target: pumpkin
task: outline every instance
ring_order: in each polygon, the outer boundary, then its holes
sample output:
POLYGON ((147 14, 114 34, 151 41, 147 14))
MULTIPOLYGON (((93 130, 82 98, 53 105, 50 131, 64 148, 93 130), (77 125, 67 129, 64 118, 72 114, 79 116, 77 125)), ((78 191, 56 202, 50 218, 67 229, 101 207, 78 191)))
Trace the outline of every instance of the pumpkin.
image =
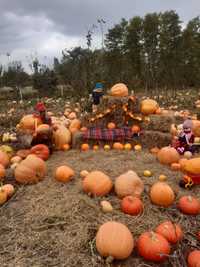
POLYGON ((118 150, 123 150, 123 148, 124 148, 122 144, 118 142, 115 142, 113 145, 113 149, 118 150))
POLYGON ((183 237, 183 232, 180 225, 178 224, 176 224, 170 221, 164 221, 164 222, 157 226, 155 232, 161 235, 167 239, 170 243, 174 244, 181 240, 183 237))
POLYGON ((145 99, 147 100, 143 100, 141 103, 141 113, 145 115, 154 114, 158 108, 159 107, 157 102, 155 100, 149 99, 145 99))
POLYGON ((160 179, 158 180, 162 182, 167 180, 167 176, 162 174, 158 176, 160 177, 157 179, 160 179))
POLYGON ((170 246, 168 241, 161 235, 152 231, 150 232, 145 232, 142 234, 140 236, 137 242, 137 248, 140 255, 141 256, 146 260, 148 260, 158 262, 164 261, 170 253, 170 246))
POLYGON ((182 168, 181 167, 180 163, 172 163, 171 165, 171 169, 174 171, 178 171, 182 168))
POLYGON ((3 180, 6 174, 6 172, 5 168, 1 163, 0 166, 0 180, 3 180))
POLYGON ((160 206, 167 207, 171 205, 174 201, 175 197, 174 193, 172 189, 167 183, 158 181, 160 182, 158 182, 154 183, 150 190, 150 196, 152 203, 160 206))
POLYGON ((26 159, 20 162, 15 169, 14 172, 15 177, 16 181, 22 184, 31 184, 39 182, 41 180, 43 180, 46 173, 46 165, 44 161, 38 157, 34 155, 28 155, 26 159))
POLYGON ((15 156, 11 158, 10 162, 13 163, 19 163, 22 159, 22 158, 18 156, 15 156))
POLYGON ((4 166, 5 168, 8 167, 9 163, 9 159, 8 155, 4 152, 0 150, 0 164, 4 166))
POLYGON ((101 205, 103 212, 107 212, 105 213, 109 212, 112 212, 113 210, 113 208, 109 201, 101 201, 100 205, 101 205))
POLYGON ((148 170, 145 170, 143 173, 144 176, 147 177, 151 177, 152 176, 152 172, 148 170))
POLYGON ((104 145, 104 150, 106 151, 110 150, 110 146, 108 145, 104 145))
POLYGON ((111 122, 109 122, 107 126, 108 129, 115 129, 116 127, 115 123, 111 122))
POLYGON ((142 150, 142 146, 138 144, 139 145, 135 145, 134 148, 135 151, 141 151, 142 150))
POLYGON ((150 153, 154 155, 157 155, 160 149, 157 147, 152 148, 150 149, 150 153))
POLYGON ((82 144, 81 146, 81 150, 84 151, 88 151, 90 148, 88 144, 82 144))
POLYGON ((94 151, 96 151, 100 148, 99 147, 98 145, 94 145, 93 148, 94 151))
POLYGON ((82 184, 83 190, 84 192, 89 193, 95 196, 103 196, 107 194, 111 191, 113 184, 111 180, 107 175, 100 171, 92 171, 85 177, 82 184))
POLYGON ((188 263, 188 267, 200 267, 200 250, 195 250, 191 252, 190 252, 187 259, 188 263))
POLYGON ((71 140, 71 132, 67 128, 63 126, 59 126, 57 130, 54 132, 53 137, 55 145, 55 148, 59 150, 62 150, 63 146, 63 145, 68 144, 70 144, 71 140))
POLYGON ((37 125, 38 127, 41 123, 42 125, 42 122, 40 118, 38 117, 36 117, 32 114, 27 115, 23 116, 23 117, 20 122, 19 124, 19 128, 23 130, 26 130, 35 131, 35 126, 37 125))
POLYGON ((50 126, 47 124, 42 124, 38 126, 36 130, 36 133, 41 134, 47 134, 50 130, 50 126))
POLYGON ((143 204, 141 200, 137 197, 129 196, 127 196, 123 198, 121 202, 121 210, 125 213, 131 215, 137 215, 141 213, 142 213, 143 209, 143 204))
POLYGON ((70 167, 66 166, 61 166, 57 168, 55 174, 55 179, 60 182, 68 182, 73 177, 75 173, 74 172, 70 167))
POLYGON ((71 131, 73 129, 79 130, 81 127, 81 123, 79 119, 73 119, 70 124, 69 129, 71 131))
POLYGON ((5 190, 1 187, 0 188, 0 205, 4 204, 7 200, 7 194, 5 190))
POLYGON ((100 226, 96 236, 96 246, 97 250, 101 256, 105 257, 109 257, 110 256, 115 259, 125 259, 129 257, 133 250, 134 246, 134 240, 132 235, 129 229, 124 224, 117 222, 113 221, 109 221, 100 226))
POLYGON ((0 150, 4 152, 8 155, 9 159, 13 156, 14 152, 12 147, 7 145, 2 145, 1 147, 0 145, 0 150))
POLYGON ((80 175, 83 179, 84 178, 90 173, 86 170, 82 170, 80 173, 80 175))
POLYGON ((200 202, 197 198, 190 196, 182 196, 179 200, 178 204, 178 208, 185 214, 192 215, 198 215, 200 212, 200 202))
POLYGON ((68 144, 64 144, 62 150, 64 151, 68 151, 70 149, 70 145, 68 144))
POLYGON ((192 158, 192 153, 190 151, 186 151, 184 154, 184 158, 188 159, 192 158))
POLYGON ((124 148, 125 150, 130 151, 132 149, 132 145, 130 143, 126 143, 124 146, 124 148))
POLYGON ((132 132, 135 133, 139 133, 141 129, 140 128, 138 125, 133 125, 131 129, 132 132))
POLYGON ((122 83, 118 83, 114 85, 111 89, 111 95, 114 96, 119 97, 123 97, 128 96, 128 89, 126 85, 122 83))
POLYGON ((22 159, 24 159, 30 154, 30 150, 28 149, 20 149, 22 150, 18 150, 16 154, 16 155, 22 159))
POLYGON ((2 188, 5 192, 7 195, 7 197, 11 197, 14 193, 15 190, 14 189, 13 185, 9 184, 6 184, 2 186, 2 188))
POLYGON ((163 164, 169 164, 171 165, 173 163, 177 163, 179 161, 180 157, 178 153, 175 148, 171 147, 162 147, 164 148, 160 149, 157 155, 157 157, 160 163, 163 164))
POLYGON ((86 132, 88 130, 87 127, 83 127, 79 130, 82 132, 86 132))
POLYGON ((135 172, 130 170, 130 171, 127 172, 123 174, 116 178, 115 183, 115 191, 118 197, 121 198, 131 195, 132 196, 140 197, 144 189, 144 185, 143 182, 138 176, 135 172))
POLYGON ((186 172, 193 174, 200 174, 200 157, 198 158, 194 158, 189 160, 185 163, 183 171, 184 170, 186 172))
POLYGON ((75 117, 77 117, 75 112, 71 112, 70 114, 69 112, 68 119, 73 120, 77 118, 75 117))
POLYGON ((195 137, 194 142, 194 143, 199 144, 200 142, 200 137, 195 137))
POLYGON ((42 144, 38 144, 38 145, 33 146, 30 151, 31 153, 32 154, 33 154, 44 160, 47 160, 49 157, 50 153, 49 149, 46 145, 42 144))
POLYGON ((181 171, 183 171, 185 167, 185 165, 188 160, 185 158, 183 158, 179 160, 180 167, 181 171))
POLYGON ((192 130, 195 136, 196 137, 200 137, 200 120, 193 120, 192 122, 193 126, 192 124, 192 130))

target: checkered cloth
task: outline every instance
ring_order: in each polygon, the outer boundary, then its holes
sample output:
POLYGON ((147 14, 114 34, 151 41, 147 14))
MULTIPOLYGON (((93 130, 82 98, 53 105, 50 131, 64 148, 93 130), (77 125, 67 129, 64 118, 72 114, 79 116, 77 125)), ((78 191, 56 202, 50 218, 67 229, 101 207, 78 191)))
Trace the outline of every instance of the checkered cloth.
POLYGON ((133 139, 133 133, 131 129, 132 128, 126 127, 118 129, 109 129, 103 128, 105 129, 93 127, 95 128, 93 128, 88 129, 86 132, 83 133, 83 139, 86 140, 96 140, 117 141, 128 140, 133 139))

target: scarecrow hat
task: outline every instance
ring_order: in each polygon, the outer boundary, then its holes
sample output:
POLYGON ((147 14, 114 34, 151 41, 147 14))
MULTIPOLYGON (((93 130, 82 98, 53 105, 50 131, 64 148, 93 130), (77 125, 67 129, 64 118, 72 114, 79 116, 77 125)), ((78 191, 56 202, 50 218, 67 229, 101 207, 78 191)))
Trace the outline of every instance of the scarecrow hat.
POLYGON ((103 89, 103 84, 99 82, 95 84, 95 87, 93 91, 97 92, 101 92, 103 89))

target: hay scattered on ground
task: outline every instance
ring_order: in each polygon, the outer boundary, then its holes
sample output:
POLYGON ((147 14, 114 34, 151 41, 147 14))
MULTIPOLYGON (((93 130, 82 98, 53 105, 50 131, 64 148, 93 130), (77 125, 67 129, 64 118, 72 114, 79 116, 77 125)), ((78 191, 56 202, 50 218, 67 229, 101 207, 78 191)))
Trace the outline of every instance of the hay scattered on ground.
MULTIPOLYGON (((0 217, 1 219, 0 230, 1 237, 0 242, 0 265, 3 267, 24 267, 31 266, 38 267, 51 266, 84 267, 95 266, 99 267, 108 266, 135 267, 143 266, 182 267, 187 266, 185 262, 186 257, 189 251, 196 248, 200 249, 200 245, 196 239, 195 234, 200 227, 200 216, 194 217, 182 215, 177 209, 175 204, 168 209, 160 208, 151 204, 148 195, 149 188, 161 173, 167 175, 169 183, 174 189, 176 193, 176 199, 185 194, 190 194, 200 197, 200 189, 197 185, 189 192, 178 187, 178 182, 181 177, 181 173, 173 172, 168 168, 159 164, 151 154, 144 152, 139 153, 110 151, 88 152, 82 153, 73 150, 66 152, 55 152, 48 162, 48 175, 44 181, 32 186, 18 186, 16 194, 5 205, 0 208, 0 217), (145 261, 137 255, 136 249, 128 259, 123 261, 115 261, 109 265, 98 255, 95 246, 95 235, 99 226, 104 222, 111 220, 115 220, 126 224, 133 234, 135 239, 144 231, 153 229, 161 222, 167 218, 180 223, 183 227, 185 233, 184 240, 178 245, 173 247, 171 255, 168 260, 160 265, 145 261), (83 169, 92 170, 102 170, 114 180, 120 174, 130 169, 135 170, 142 178, 145 184, 145 191, 142 197, 145 208, 142 215, 135 217, 123 214, 120 210, 120 202, 113 192, 106 197, 100 198, 91 198, 82 192, 81 187, 81 180, 78 173, 83 169), (55 181, 53 175, 56 167, 63 164, 66 164, 72 167, 76 173, 75 179, 67 184, 62 184, 55 181), (115 209, 112 214, 104 214, 101 210, 99 203, 103 199, 109 200, 115 209), (151 170, 154 175, 150 178, 143 177, 142 174, 145 169, 151 170)), ((9 181, 13 181, 11 172, 9 176, 9 181)))

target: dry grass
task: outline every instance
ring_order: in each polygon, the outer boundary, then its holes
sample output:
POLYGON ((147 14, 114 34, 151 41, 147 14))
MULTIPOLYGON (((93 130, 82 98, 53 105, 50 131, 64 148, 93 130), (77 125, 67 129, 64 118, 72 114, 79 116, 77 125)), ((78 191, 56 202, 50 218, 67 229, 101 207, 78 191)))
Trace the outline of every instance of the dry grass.
MULTIPOLYGON (((0 242, 0 266, 13 267, 24 267, 65 266, 69 267, 76 266, 82 267, 96 266, 100 267, 107 266, 124 266, 131 267, 154 266, 182 267, 186 266, 185 259, 189 251, 194 248, 200 248, 200 244, 196 240, 195 235, 196 231, 200 229, 200 216, 194 217, 182 215, 177 209, 175 204, 168 209, 160 208, 151 204, 148 194, 149 188, 158 177, 162 173, 168 176, 169 185, 172 185, 176 193, 176 201, 181 195, 190 194, 200 197, 200 189, 197 185, 189 192, 178 187, 178 182, 181 176, 180 173, 173 172, 168 168, 159 164, 152 155, 146 152, 137 153, 131 152, 120 152, 110 151, 88 152, 82 153, 73 150, 66 152, 56 152, 47 163, 48 165, 48 175, 44 181, 35 185, 29 186, 18 186, 16 193, 5 205, 0 208, 0 217, 1 219, 0 230, 1 237, 0 242), (137 255, 136 248, 130 257, 124 261, 115 261, 108 265, 98 254, 95 247, 95 235, 98 228, 103 222, 110 220, 115 220, 126 224, 132 232, 135 239, 143 232, 147 230, 154 229, 159 223, 168 218, 180 223, 184 229, 185 235, 184 240, 172 249, 172 253, 168 260, 160 265, 145 261, 137 255), (113 179, 120 174, 130 169, 135 170, 143 180, 145 184, 145 190, 142 197, 145 207, 143 215, 135 217, 123 214, 120 210, 120 202, 113 192, 106 197, 102 198, 91 198, 82 192, 81 187, 81 180, 78 173, 83 169, 92 170, 102 170, 113 179), (75 179, 67 184, 62 184, 55 181, 53 175, 55 168, 61 164, 66 164, 72 167, 76 173, 75 179), (107 199, 112 203, 114 210, 113 214, 104 214, 101 210, 99 203, 101 199, 107 199), (144 169, 150 169, 154 175, 150 178, 146 178, 142 176, 144 169)), ((9 174, 9 182, 13 179, 11 174, 9 174)))

